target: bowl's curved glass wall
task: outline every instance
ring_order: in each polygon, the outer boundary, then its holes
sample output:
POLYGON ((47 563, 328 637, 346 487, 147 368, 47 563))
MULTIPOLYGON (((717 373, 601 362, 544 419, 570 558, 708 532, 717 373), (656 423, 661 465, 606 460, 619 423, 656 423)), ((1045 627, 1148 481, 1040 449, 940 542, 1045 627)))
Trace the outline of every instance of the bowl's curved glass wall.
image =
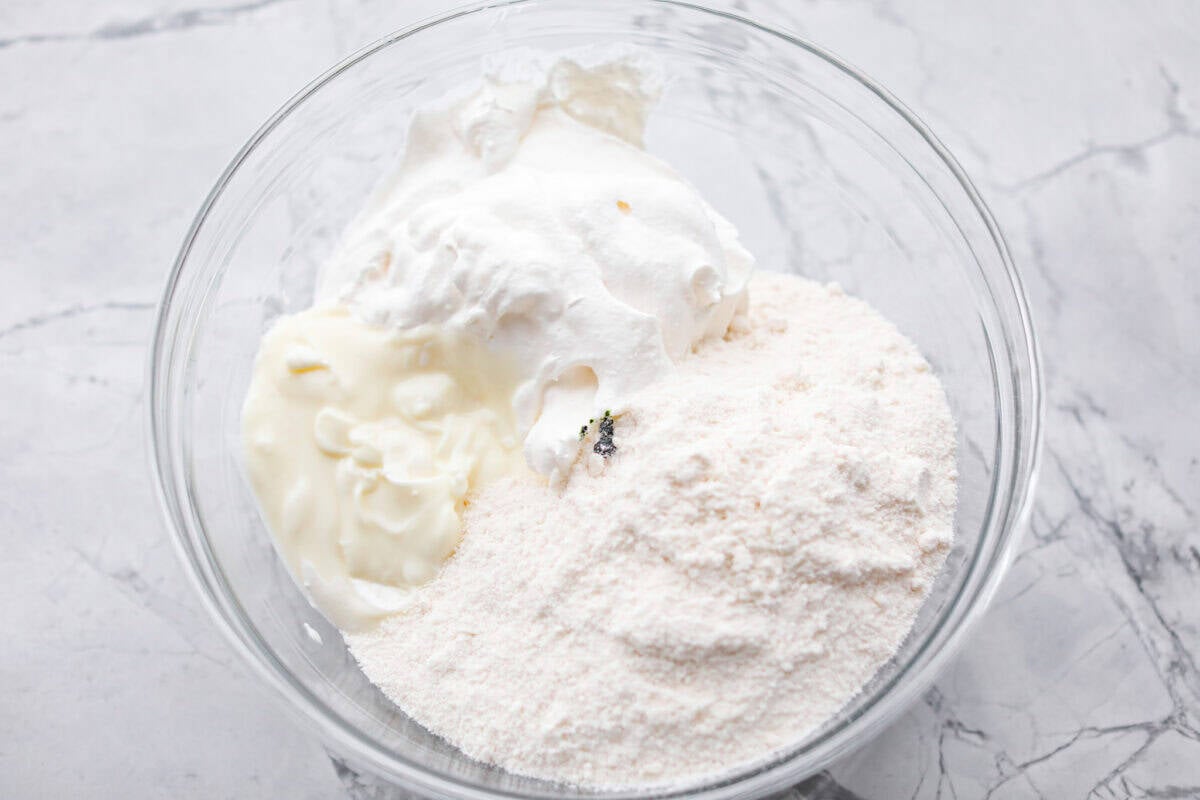
POLYGON ((945 385, 958 426, 960 499, 956 541, 944 572, 903 650, 835 720, 751 777, 712 790, 714 796, 745 796, 796 779, 875 730, 926 682, 945 649, 993 584, 1031 477, 1037 405, 1036 366, 1019 288, 986 212, 922 129, 855 75, 804 45, 722 15, 670 4, 528 2, 468 12, 386 41, 322 79, 281 112, 240 155, 212 196, 180 258, 163 311, 152 368, 155 448, 167 507, 207 598, 256 666, 353 761, 434 794, 466 798, 499 791, 534 797, 563 790, 474 764, 396 711, 361 675, 334 628, 306 603, 274 551, 240 466, 239 413, 259 338, 275 317, 310 304, 315 274, 349 219, 364 205, 377 181, 397 165, 413 110, 479 78, 486 64, 585 47, 629 47, 658 60, 669 79, 648 130, 646 145, 692 180, 719 211, 736 224, 762 269, 792 271, 821 281, 832 280, 874 305, 920 346, 945 385))

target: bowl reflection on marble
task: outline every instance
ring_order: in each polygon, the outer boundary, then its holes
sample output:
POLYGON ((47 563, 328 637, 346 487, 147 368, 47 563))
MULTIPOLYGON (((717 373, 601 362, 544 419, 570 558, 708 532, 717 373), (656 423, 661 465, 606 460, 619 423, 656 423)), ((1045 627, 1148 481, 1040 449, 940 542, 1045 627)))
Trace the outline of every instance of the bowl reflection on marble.
MULTIPOLYGON (((883 313, 920 347, 944 383, 959 430, 959 502, 955 542, 941 575, 902 649, 837 716, 769 761, 714 782, 681 785, 654 797, 757 798, 792 785, 879 731, 929 684, 993 593, 1023 521, 1036 465, 1040 408, 1036 347, 1019 279, 991 216, 958 165, 921 123, 882 88, 816 46, 738 18, 673 2, 527 0, 461 11, 390 36, 335 67, 296 96, 249 141, 213 188, 184 243, 162 301, 150 364, 152 455, 166 517, 201 596, 238 651, 301 718, 350 764, 427 797, 462 798, 599 796, 518 776, 472 761, 407 718, 363 677, 335 629, 305 600, 276 553, 241 468, 239 414, 259 338, 275 317, 309 306, 316 271, 378 180, 396 166, 412 111, 478 79, 487 60, 498 55, 616 45, 648 51, 663 65, 670 81, 647 129, 647 148, 675 165, 734 225, 763 268, 796 271, 812 279, 837 281, 883 313)), ((603 797, 641 797, 638 792, 616 792, 603 797)))

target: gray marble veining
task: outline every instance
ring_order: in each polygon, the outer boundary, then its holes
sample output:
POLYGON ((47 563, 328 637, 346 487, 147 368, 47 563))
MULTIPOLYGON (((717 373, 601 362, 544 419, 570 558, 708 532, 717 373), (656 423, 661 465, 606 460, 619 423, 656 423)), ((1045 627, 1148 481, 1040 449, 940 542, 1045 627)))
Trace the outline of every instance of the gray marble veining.
MULTIPOLYGON (((909 103, 958 155, 995 211, 1025 276, 1043 346, 1047 385, 1046 455, 1032 526, 992 608, 959 658, 922 700, 877 740, 791 793, 792 798, 1183 798, 1200 796, 1200 425, 1200 24, 1200 6, 1186 0, 1139 4, 1117 2, 958 4, 929 0, 746 0, 723 4, 811 37, 865 69, 909 103)), ((387 797, 335 761, 263 692, 209 625, 160 525, 143 463, 143 366, 154 301, 190 218, 224 164, 266 115, 323 68, 380 34, 450 5, 426 0, 398 5, 376 0, 261 0, 197 6, 187 0, 37 3, 24 0, 0 7, 0 256, 8 289, 0 294, 0 453, 0 519, 6 532, 0 648, 0 796, 387 797)))

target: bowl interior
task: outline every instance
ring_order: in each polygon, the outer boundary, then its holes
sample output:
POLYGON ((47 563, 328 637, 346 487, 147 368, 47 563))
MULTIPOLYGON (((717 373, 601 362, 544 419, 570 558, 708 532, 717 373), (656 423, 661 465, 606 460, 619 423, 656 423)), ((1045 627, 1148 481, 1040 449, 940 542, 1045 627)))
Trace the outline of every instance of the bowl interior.
POLYGON ((412 111, 478 79, 489 63, 536 60, 573 48, 629 47, 660 62, 669 81, 648 129, 647 148, 671 162, 736 226, 761 267, 835 281, 872 304, 917 343, 945 385, 958 428, 959 504, 954 545, 944 570, 902 650, 835 719, 756 771, 712 788, 713 796, 735 796, 811 772, 887 720, 886 706, 918 690, 932 663, 979 599, 1012 522, 1020 398, 1011 376, 1020 372, 1020 299, 985 219, 951 167, 918 129, 868 85, 815 51, 733 18, 670 4, 528 2, 473 11, 386 41, 322 79, 269 123, 222 180, 185 248, 163 316, 153 387, 162 422, 155 430, 167 500, 206 593, 253 663, 342 749, 374 770, 448 796, 563 796, 564 789, 476 764, 402 715, 363 677, 334 628, 306 602, 274 550, 241 467, 239 415, 259 337, 278 315, 302 310, 311 302, 315 273, 377 182, 397 165, 412 111))

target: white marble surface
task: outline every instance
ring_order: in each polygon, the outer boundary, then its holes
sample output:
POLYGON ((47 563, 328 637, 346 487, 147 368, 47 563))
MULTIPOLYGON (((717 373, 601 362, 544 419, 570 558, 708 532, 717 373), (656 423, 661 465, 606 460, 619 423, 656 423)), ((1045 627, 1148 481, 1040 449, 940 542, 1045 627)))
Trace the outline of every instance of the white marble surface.
MULTIPOLYGON (((956 3, 939 0, 746 2, 735 7, 818 40, 878 77, 915 108, 956 152, 991 203, 1024 271, 1044 346, 1048 392, 1046 458, 1031 532, 989 615, 935 689, 878 740, 795 793, 800 798, 1179 798, 1200 796, 1200 490, 1200 66, 1200 6, 1192 0, 956 3)), ((0 359, 0 498, 5 570, 0 586, 0 797, 333 797, 370 794, 269 699, 221 640, 194 599, 159 521, 143 459, 142 372, 154 301, 182 235, 209 186, 243 140, 293 91, 350 50, 447 4, 354 0, 257 0, 199 7, 194 0, 8 0, 0 6, 0 359)))

